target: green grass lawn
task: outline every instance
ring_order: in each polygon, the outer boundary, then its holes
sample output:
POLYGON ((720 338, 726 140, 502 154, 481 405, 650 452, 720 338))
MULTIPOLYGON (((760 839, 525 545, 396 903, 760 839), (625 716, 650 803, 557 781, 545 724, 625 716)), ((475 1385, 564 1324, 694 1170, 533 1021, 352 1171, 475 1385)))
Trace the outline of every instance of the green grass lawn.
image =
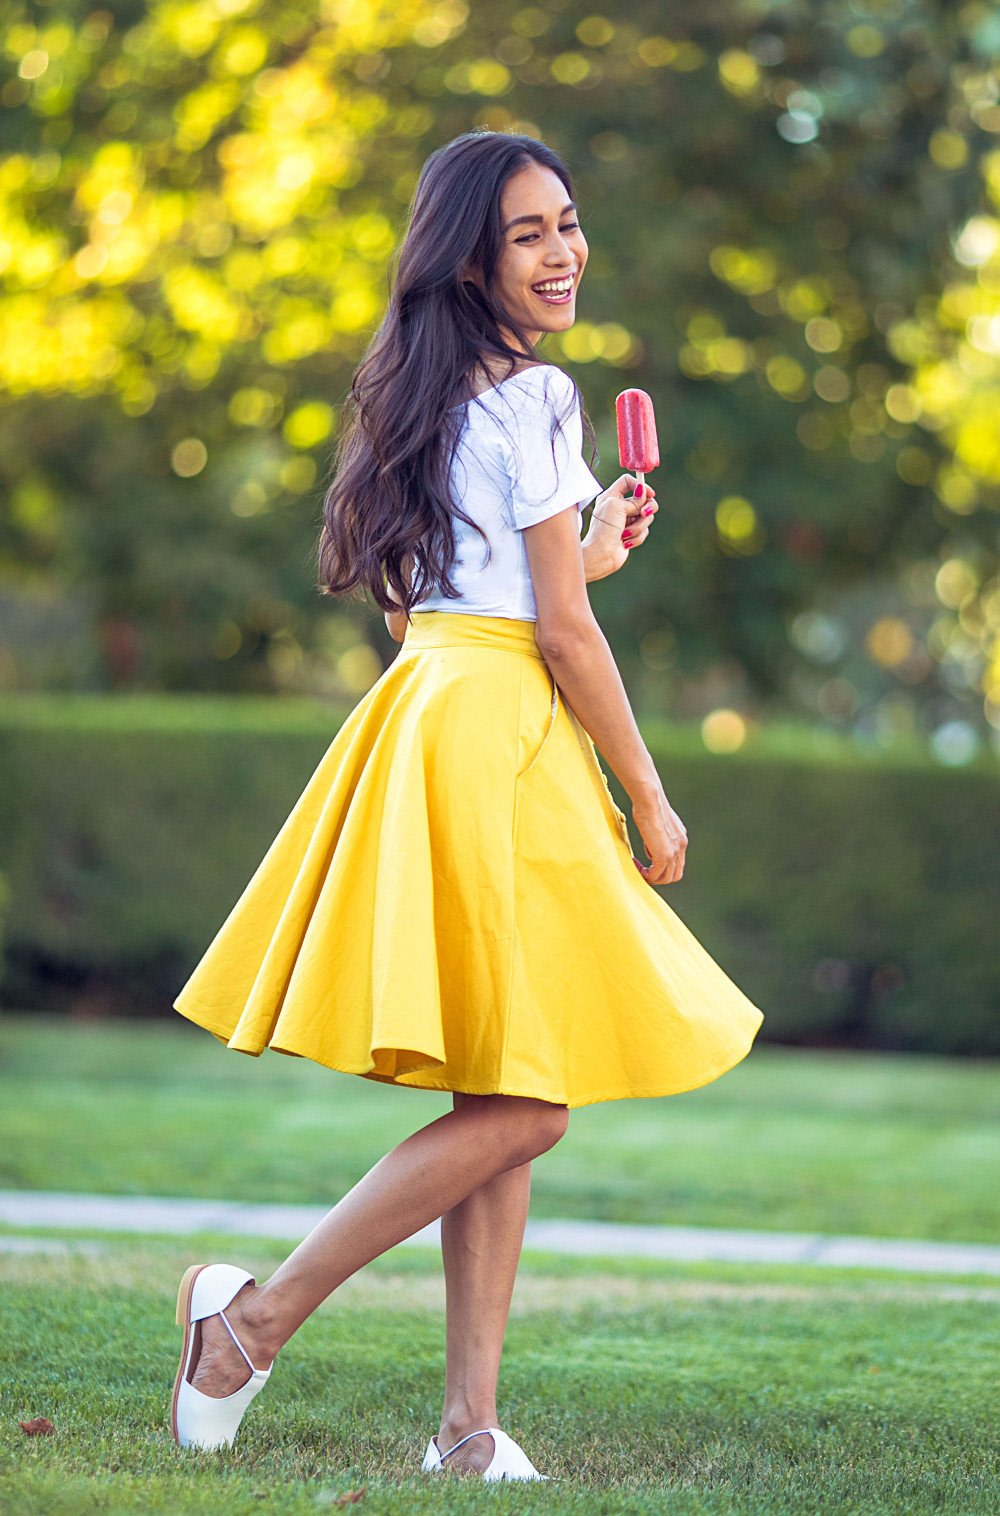
MULTIPOLYGON (((533 1216, 994 1242, 1000 1240, 1000 1068, 997 1063, 923 1056, 802 1051, 761 1045, 730 1073, 701 1089, 662 1099, 613 1102, 574 1111, 567 1136, 533 1168, 533 1216)), ((232 1052, 180 1018, 157 1024, 87 1023, 0 1016, 0 1187, 333 1204, 392 1144, 450 1107, 449 1096, 387 1087, 272 1053, 255 1060, 232 1052)))
POLYGON ((229 1454, 181 1451, 170 1442, 166 1418, 180 1336, 172 1317, 177 1278, 188 1262, 209 1256, 232 1258, 264 1277, 282 1257, 276 1244, 228 1241, 218 1246, 128 1240, 53 1257, 0 1256, 3 1306, 0 1504, 11 1516, 86 1516, 90 1512, 241 1513, 316 1513, 350 1490, 366 1489, 359 1512, 680 1513, 959 1513, 995 1516, 1000 1488, 1000 1454, 995 1433, 1000 1288, 847 1271, 726 1265, 589 1265, 583 1260, 525 1257, 516 1287, 501 1379, 500 1420, 555 1484, 504 1487, 418 1473, 426 1440, 436 1426, 443 1371, 443 1288, 439 1260, 423 1250, 378 1260, 346 1283, 289 1343, 229 1454), (18 1421, 48 1416, 56 1434, 28 1439, 18 1421))
MULTIPOLYGON (((554 1483, 506 1487, 418 1472, 439 1412, 444 1360, 443 1283, 439 1255, 423 1248, 390 1253, 351 1278, 288 1344, 231 1453, 182 1452, 170 1441, 166 1415, 181 1336, 172 1319, 177 1280, 188 1262, 229 1259, 266 1278, 288 1249, 254 1239, 116 1239, 92 1235, 54 1253, 0 1252, 0 1508, 13 1516, 88 1516, 92 1513, 315 1513, 364 1488, 359 1512, 661 1513, 910 1516, 941 1512, 994 1516, 1000 1508, 1000 1453, 995 1432, 1000 1286, 995 1280, 803 1267, 524 1257, 516 1286, 501 1378, 501 1422, 554 1483), (20 1420, 49 1417, 54 1436, 25 1437, 20 1420)), ((936 1058, 807 1053, 761 1046, 719 1082, 682 1096, 588 1107, 573 1113, 567 1137, 534 1165, 532 1215, 995 1241, 1000 1233, 996 1184, 1000 1090, 996 1066, 936 1058)), ((383 1087, 273 1054, 251 1061, 185 1024, 78 1024, 0 1017, 0 1186, 331 1203, 395 1141, 449 1107, 446 1096, 383 1087)))

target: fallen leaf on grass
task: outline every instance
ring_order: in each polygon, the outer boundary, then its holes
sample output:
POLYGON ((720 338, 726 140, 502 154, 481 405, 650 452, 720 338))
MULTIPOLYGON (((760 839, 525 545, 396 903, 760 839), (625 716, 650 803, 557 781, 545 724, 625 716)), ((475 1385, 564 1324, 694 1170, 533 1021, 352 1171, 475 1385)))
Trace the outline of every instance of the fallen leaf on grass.
POLYGON ((31 1436, 52 1434, 56 1431, 53 1423, 45 1417, 38 1417, 27 1421, 21 1421, 20 1426, 25 1434, 31 1436))
POLYGON ((325 1507, 331 1506, 340 1508, 359 1503, 367 1493, 367 1486, 359 1489, 350 1490, 338 1495, 329 1490, 323 1490, 317 1491, 314 1497, 316 1504, 325 1507))

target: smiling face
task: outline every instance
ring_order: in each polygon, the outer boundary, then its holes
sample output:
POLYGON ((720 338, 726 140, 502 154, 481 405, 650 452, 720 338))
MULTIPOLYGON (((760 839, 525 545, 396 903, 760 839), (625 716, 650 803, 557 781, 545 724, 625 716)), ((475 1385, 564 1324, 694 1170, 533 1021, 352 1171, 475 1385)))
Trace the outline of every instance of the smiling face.
MULTIPOLYGON (((532 344, 536 343, 544 332, 563 331, 574 325, 576 294, 589 249, 563 182, 552 170, 534 161, 507 179, 501 194, 502 246, 493 279, 493 296, 523 328, 532 344), (538 292, 536 285, 559 283, 562 287, 538 292)), ((482 288, 481 277, 475 270, 471 275, 482 288)), ((505 339, 513 346, 512 336, 505 331, 505 339)))

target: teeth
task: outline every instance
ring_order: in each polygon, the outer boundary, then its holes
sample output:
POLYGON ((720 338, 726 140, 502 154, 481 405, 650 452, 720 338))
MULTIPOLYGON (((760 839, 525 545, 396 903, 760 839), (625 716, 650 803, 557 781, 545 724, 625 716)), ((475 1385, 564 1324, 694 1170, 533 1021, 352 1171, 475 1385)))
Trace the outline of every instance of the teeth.
POLYGON ((539 293, 547 292, 563 293, 572 288, 573 282, 572 278, 568 278, 560 281, 554 281, 532 287, 539 293))

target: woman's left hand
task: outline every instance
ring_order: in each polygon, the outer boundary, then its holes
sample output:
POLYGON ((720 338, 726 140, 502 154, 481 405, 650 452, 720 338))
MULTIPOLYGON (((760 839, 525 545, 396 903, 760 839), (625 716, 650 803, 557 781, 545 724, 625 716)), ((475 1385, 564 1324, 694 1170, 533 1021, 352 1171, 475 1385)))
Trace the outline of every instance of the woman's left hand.
POLYGON ((624 474, 607 490, 597 497, 593 507, 590 526, 582 545, 598 554, 606 566, 606 573, 615 572, 625 564, 631 550, 645 542, 658 507, 654 487, 644 482, 641 497, 636 501, 633 493, 638 482, 634 475, 624 474))

